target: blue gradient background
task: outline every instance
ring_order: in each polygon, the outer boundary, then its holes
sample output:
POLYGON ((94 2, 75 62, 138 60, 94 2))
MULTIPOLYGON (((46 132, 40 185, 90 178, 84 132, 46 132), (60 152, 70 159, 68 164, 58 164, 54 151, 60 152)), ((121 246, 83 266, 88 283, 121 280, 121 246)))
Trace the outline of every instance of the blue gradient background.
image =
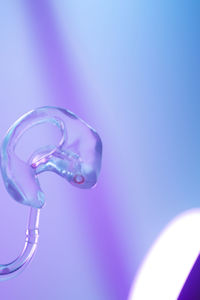
MULTIPOLYGON (((200 138, 199 134, 200 120, 200 76, 200 43, 199 39, 200 27, 200 3, 196 1, 97 1, 62 1, 32 0, 8 1, 1 2, 0 19, 0 94, 1 104, 0 117, 1 139, 10 125, 22 114, 35 107, 46 105, 62 106, 74 112, 96 129, 102 138, 104 147, 102 171, 96 188, 88 191, 76 190, 54 174, 41 175, 40 180, 46 195, 47 205, 41 212, 40 240, 37 254, 28 269, 17 278, 7 282, 0 283, 0 298, 8 300, 72 299, 101 300, 122 300, 127 299, 131 284, 140 265, 149 248, 161 231, 175 216, 189 208, 198 207, 200 195, 200 138)), ((1 240, 0 261, 3 263, 15 258, 22 248, 24 241, 24 233, 29 209, 13 201, 7 193, 0 178, 1 195, 0 242, 1 240)))

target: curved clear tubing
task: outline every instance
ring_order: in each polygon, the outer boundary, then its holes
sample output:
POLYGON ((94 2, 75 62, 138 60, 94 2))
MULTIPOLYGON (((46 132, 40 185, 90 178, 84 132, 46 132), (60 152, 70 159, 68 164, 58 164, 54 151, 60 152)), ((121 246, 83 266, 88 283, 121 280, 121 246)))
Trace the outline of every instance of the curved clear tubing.
POLYGON ((52 171, 66 179, 70 183, 75 186, 83 189, 92 187, 96 184, 101 165, 102 147, 101 139, 94 129, 74 114, 67 110, 61 108, 48 106, 33 110, 24 115, 13 124, 8 131, 3 141, 0 153, 0 168, 7 191, 19 203, 31 206, 25 244, 23 251, 15 260, 10 263, 0 265, 0 281, 6 280, 16 276, 27 266, 33 257, 36 250, 39 236, 39 220, 40 210, 44 204, 44 194, 40 187, 37 175, 45 171, 52 171), (18 141, 26 130, 36 125, 47 122, 56 125, 61 131, 61 139, 58 146, 52 145, 45 146, 33 153, 27 163, 17 157, 15 151, 15 147, 18 141))
POLYGON ((29 263, 33 257, 37 247, 37 244, 39 236, 39 223, 40 209, 35 208, 31 208, 30 211, 28 223, 28 227, 26 233, 26 237, 25 244, 24 248, 22 252, 15 260, 10 263, 6 264, 0 264, 0 281, 7 280, 19 274, 29 263))

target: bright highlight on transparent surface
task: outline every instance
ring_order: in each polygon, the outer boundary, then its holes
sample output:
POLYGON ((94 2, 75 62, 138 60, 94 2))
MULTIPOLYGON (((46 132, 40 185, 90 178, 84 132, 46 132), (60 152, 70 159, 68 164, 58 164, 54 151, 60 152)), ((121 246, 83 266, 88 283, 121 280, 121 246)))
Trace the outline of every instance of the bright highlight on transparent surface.
POLYGON ((200 209, 195 209, 183 213, 174 219, 161 234, 149 252, 142 265, 134 282, 130 293, 129 300, 142 300, 146 299, 161 300, 175 300, 177 299, 188 276, 199 253, 200 245, 199 229, 200 227, 200 209))
POLYGON ((51 171, 61 176, 74 186, 85 189, 93 187, 96 183, 100 171, 102 151, 102 143, 100 138, 96 131, 70 111, 61 108, 46 106, 31 111, 19 118, 9 129, 3 141, 1 151, 1 170, 5 186, 10 195, 18 202, 31 207, 28 226, 25 246, 21 255, 14 261, 8 264, 0 265, 0 280, 5 280, 14 276, 26 266, 33 256, 36 249, 39 233, 39 218, 40 210, 45 203, 43 191, 41 189, 38 178, 38 174, 47 171, 51 171), (15 152, 17 143, 26 131, 33 126, 42 124, 49 123, 58 128, 61 133, 61 138, 58 145, 50 144, 43 147, 31 153, 28 161, 24 161, 17 156, 15 152))

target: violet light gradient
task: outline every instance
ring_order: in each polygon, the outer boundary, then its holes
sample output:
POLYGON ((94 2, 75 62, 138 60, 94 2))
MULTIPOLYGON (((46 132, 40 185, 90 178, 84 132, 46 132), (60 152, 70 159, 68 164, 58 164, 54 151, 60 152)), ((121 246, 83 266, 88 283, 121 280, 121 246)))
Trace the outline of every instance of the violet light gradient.
MULTIPOLYGON (((1 27, 0 83, 1 111, 0 125, 2 138, 5 131, 21 114, 34 108, 46 105, 60 106, 72 111, 90 124, 97 130, 104 144, 104 157, 98 185, 94 190, 78 190, 67 184, 56 174, 46 173, 39 175, 41 186, 48 200, 42 212, 39 250, 31 266, 19 278, 0 284, 0 291, 2 298, 10 300, 17 299, 44 299, 127 300, 133 281, 150 249, 160 234, 169 222, 188 209, 199 207, 200 192, 199 187, 200 144, 199 133, 200 122, 199 115, 199 100, 200 96, 199 79, 200 66, 199 55, 200 51, 199 34, 199 3, 195 1, 126 1, 70 1, 53 0, 19 1, 15 2, 8 0, 1 5, 0 15, 1 27)), ((22 249, 27 210, 13 201, 4 188, 1 178, 1 202, 0 237, 1 241, 0 262, 10 261, 22 249)), ((27 138, 25 149, 19 145, 19 152, 23 157, 30 153, 30 146, 37 149, 41 143, 37 132, 33 131, 27 138)), ((43 128, 40 132, 45 144, 56 140, 56 132, 43 128)))

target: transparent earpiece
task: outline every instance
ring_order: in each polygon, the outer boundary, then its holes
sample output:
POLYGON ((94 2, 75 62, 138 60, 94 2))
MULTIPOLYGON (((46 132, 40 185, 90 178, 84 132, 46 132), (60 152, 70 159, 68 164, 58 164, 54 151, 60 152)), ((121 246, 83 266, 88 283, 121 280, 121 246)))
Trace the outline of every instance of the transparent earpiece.
POLYGON ((74 186, 85 189, 93 187, 96 183, 100 170, 101 165, 102 147, 101 139, 95 130, 74 114, 67 110, 61 108, 46 106, 29 112, 17 120, 9 129, 3 141, 1 149, 1 169, 4 182, 7 190, 14 199, 20 203, 31 207, 28 226, 25 246, 22 253, 16 260, 11 263, 0 266, 0 280, 5 280, 14 276, 24 268, 32 258, 36 248, 39 235, 39 213, 45 202, 43 193, 38 180, 38 174, 47 171, 51 171, 61 176, 74 186), (31 153, 29 159, 25 162, 18 157, 15 152, 17 142, 29 128, 43 123, 50 123, 58 127, 61 133, 61 138, 58 145, 48 145, 37 150, 33 153, 31 153))

